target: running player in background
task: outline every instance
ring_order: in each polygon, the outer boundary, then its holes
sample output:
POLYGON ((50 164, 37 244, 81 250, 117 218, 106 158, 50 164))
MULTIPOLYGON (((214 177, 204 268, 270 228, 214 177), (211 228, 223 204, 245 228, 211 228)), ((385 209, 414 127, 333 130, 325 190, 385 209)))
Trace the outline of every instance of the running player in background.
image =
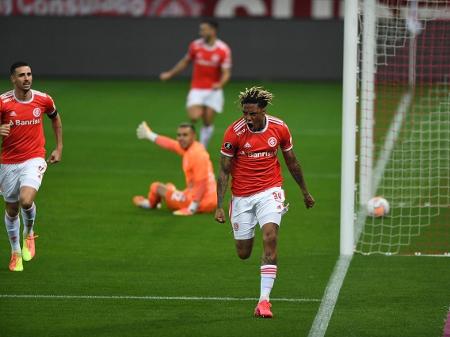
POLYGON ((224 196, 226 192, 230 174, 232 178, 232 198, 230 206, 230 219, 232 224, 238 256, 242 259, 246 259, 250 257, 252 250, 256 224, 258 223, 263 233, 263 255, 260 269, 261 275, 261 292, 259 302, 254 312, 255 316, 272 318, 271 306, 269 297, 277 272, 277 237, 282 215, 287 211, 282 183, 280 164, 277 158, 278 147, 282 151, 284 159, 291 174, 301 189, 306 208, 312 208, 315 202, 308 191, 301 167, 294 153, 291 134, 286 124, 281 120, 266 114, 266 107, 272 102, 273 94, 260 87, 253 87, 240 93, 239 100, 243 113, 243 117, 236 121, 226 130, 221 150, 221 156, 220 171, 217 184, 218 196, 218 204, 215 216, 216 222, 225 223, 225 213, 223 207, 224 196))
POLYGON ((226 43, 217 38, 218 25, 216 21, 203 21, 200 25, 199 34, 201 38, 193 41, 190 45, 187 54, 170 70, 160 74, 160 79, 164 81, 168 80, 184 70, 192 61, 193 65, 193 71, 190 90, 187 99, 187 108, 189 117, 194 124, 201 117, 203 121, 203 126, 200 132, 200 141, 206 148, 211 138, 214 130, 213 124, 216 113, 222 112, 224 100, 222 87, 229 81, 231 73, 231 53, 230 49, 226 43))
POLYGON ((35 198, 40 186, 47 167, 43 124, 43 116, 47 115, 51 120, 53 129, 56 139, 56 148, 52 152, 47 162, 56 163, 61 160, 63 146, 62 133, 62 123, 54 104, 53 100, 48 94, 31 89, 33 76, 30 66, 24 62, 16 62, 10 68, 10 76, 14 89, 5 93, 0 96, 0 116, 1 120, 0 131, 2 138, 2 162, 0 168, 0 186, 5 202, 5 223, 12 251, 9 267, 10 271, 23 271, 23 260, 30 261, 35 255, 35 238, 34 227, 36 212, 35 198), (20 245, 20 230, 19 209, 20 207, 24 224, 23 233, 23 249, 20 245))
POLYGON ((217 199, 215 178, 211 161, 208 154, 203 145, 196 141, 195 129, 192 124, 184 123, 179 125, 177 131, 177 140, 172 139, 155 133, 149 128, 146 122, 142 122, 137 129, 137 137, 140 139, 146 139, 151 141, 163 148, 174 152, 183 157, 182 167, 185 174, 186 184, 186 189, 183 191, 178 191, 174 185, 170 183, 153 182, 150 186, 147 198, 143 196, 134 196, 133 203, 139 207, 149 209, 157 208, 161 201, 165 200, 168 208, 174 211, 174 215, 192 215, 198 212, 213 212, 217 205, 217 199))

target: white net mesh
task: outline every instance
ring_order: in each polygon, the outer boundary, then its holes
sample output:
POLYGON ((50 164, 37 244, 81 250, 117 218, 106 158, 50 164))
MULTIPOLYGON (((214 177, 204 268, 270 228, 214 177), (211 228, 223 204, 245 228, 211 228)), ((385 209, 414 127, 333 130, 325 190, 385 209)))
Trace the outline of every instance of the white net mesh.
POLYGON ((360 2, 360 110, 359 179, 357 197, 359 211, 356 228, 357 245, 356 251, 366 254, 376 253, 391 254, 449 254, 450 248, 450 64, 450 0, 415 1, 411 0, 373 1, 375 12, 366 13, 366 0, 360 2), (381 194, 390 204, 391 211, 387 217, 372 218, 364 211, 368 198, 381 194))

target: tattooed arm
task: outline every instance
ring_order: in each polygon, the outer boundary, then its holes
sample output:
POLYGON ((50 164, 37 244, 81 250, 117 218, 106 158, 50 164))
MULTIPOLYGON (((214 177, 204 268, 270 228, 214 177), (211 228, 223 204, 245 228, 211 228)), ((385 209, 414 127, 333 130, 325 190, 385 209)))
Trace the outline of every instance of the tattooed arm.
POLYGON ((315 202, 314 198, 313 198, 309 192, 305 182, 302 169, 298 160, 297 159, 293 150, 288 150, 290 151, 282 152, 287 166, 292 176, 299 186, 303 194, 305 204, 306 208, 310 208, 314 206, 315 202))
POLYGON ((221 158, 219 175, 217 181, 217 208, 215 214, 215 220, 220 223, 224 223, 226 219, 224 210, 223 205, 224 197, 228 187, 228 183, 231 169, 231 164, 232 158, 222 155, 221 158))

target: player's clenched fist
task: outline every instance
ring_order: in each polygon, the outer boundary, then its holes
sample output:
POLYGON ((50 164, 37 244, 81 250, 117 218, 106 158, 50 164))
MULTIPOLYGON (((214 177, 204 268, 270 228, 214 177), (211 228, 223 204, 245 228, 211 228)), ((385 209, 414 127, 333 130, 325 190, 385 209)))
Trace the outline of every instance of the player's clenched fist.
POLYGON ((165 81, 169 80, 172 76, 172 73, 168 71, 166 72, 162 72, 160 75, 160 80, 165 81))
POLYGON ((315 203, 315 201, 311 194, 308 193, 304 195, 304 202, 307 209, 308 207, 308 209, 313 207, 315 203))
POLYGON ((8 123, 9 124, 4 124, 0 125, 0 135, 3 136, 8 136, 10 132, 10 124, 8 123))
POLYGON ((47 160, 48 163, 53 164, 60 162, 62 157, 62 152, 60 150, 56 149, 51 153, 51 154, 47 160))
POLYGON ((225 223, 225 213, 223 209, 224 208, 217 208, 215 214, 215 220, 220 223, 225 223))

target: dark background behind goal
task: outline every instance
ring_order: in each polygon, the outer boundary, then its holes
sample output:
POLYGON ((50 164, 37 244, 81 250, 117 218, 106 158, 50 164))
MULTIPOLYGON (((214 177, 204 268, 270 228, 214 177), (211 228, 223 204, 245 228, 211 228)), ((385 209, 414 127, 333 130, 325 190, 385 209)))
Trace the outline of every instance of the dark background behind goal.
MULTIPOLYGON (((0 56, 0 75, 8 75, 8 70, 6 66, 17 60, 27 60, 31 62, 36 75, 47 76, 155 78, 160 72, 173 66, 186 52, 190 41, 197 37, 200 18, 152 18, 106 17, 34 17, 12 16, 0 18, 0 38, 3 47, 0 56)), ((233 79, 288 80, 340 80, 342 75, 343 21, 338 19, 324 20, 268 20, 253 18, 245 19, 220 19, 219 37, 230 45, 234 57, 233 79)), ((190 71, 186 71, 183 76, 188 76, 190 71)))

